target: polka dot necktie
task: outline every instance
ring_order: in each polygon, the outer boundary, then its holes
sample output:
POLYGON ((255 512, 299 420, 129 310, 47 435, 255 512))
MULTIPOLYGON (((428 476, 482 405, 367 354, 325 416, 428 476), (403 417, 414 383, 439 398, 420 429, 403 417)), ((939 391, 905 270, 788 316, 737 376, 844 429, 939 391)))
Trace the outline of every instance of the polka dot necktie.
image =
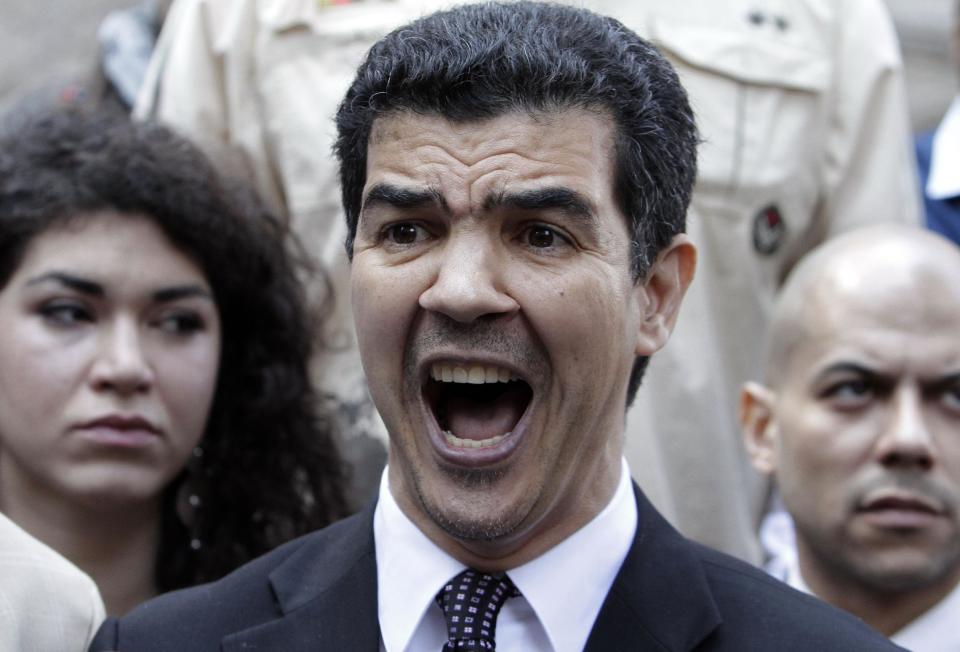
POLYGON ((448 640, 441 652, 454 652, 480 650, 495 651, 495 629, 497 616, 503 604, 508 598, 521 595, 507 575, 496 576, 482 573, 471 569, 467 569, 450 580, 441 590, 436 597, 437 603, 443 610, 447 628, 448 640))

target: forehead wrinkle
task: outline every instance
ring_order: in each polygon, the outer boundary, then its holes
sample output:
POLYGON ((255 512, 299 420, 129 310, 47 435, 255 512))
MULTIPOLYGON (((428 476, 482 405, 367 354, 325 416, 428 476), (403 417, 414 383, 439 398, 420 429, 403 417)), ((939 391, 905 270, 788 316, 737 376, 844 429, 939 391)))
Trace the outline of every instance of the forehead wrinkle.
MULTIPOLYGON (((374 124, 375 132, 371 138, 373 156, 368 160, 379 172, 373 182, 395 179, 433 186, 447 200, 451 215, 469 215, 491 210, 490 196, 509 194, 510 188, 527 185, 566 185, 566 177, 571 174, 588 187, 576 189, 579 194, 592 200, 594 189, 603 188, 612 196, 613 186, 609 167, 612 159, 612 127, 606 124, 586 142, 569 138, 569 131, 553 129, 555 122, 553 113, 533 116, 526 113, 508 113, 477 122, 455 123, 439 116, 400 112, 378 119, 374 124), (597 140, 602 138, 608 155, 599 163, 595 159, 594 153, 597 140), (585 163, 589 165, 588 178, 582 179, 585 163)), ((556 117, 567 116, 572 111, 561 111, 556 117)), ((594 119, 595 112, 582 112, 594 119)))

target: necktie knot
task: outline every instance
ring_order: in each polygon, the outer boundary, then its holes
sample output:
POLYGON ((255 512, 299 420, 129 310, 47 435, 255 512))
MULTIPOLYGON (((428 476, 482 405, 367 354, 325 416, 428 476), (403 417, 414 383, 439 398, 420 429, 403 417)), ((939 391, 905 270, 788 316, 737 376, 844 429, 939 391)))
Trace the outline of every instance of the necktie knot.
POLYGON ((495 629, 497 616, 503 604, 509 598, 520 594, 507 575, 492 575, 468 569, 453 578, 441 589, 436 598, 438 605, 442 608, 447 627, 448 641, 441 652, 456 652, 474 650, 495 650, 495 629))

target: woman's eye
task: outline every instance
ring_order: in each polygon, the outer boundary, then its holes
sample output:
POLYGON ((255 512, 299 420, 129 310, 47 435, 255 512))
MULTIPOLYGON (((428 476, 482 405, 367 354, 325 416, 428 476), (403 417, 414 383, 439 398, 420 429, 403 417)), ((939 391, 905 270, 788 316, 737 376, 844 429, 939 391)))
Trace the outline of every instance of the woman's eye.
POLYGON ((84 322, 89 322, 93 320, 92 314, 84 305, 73 302, 54 301, 43 305, 40 309, 40 313, 46 322, 59 326, 72 326, 84 322))
POLYGON ((178 313, 164 316, 155 322, 157 327, 163 332, 175 335, 181 335, 190 334, 204 329, 204 322, 198 314, 189 313, 178 313))
POLYGON ((427 238, 429 234, 424 228, 416 224, 410 223, 400 223, 391 225, 385 229, 384 234, 385 240, 392 244, 405 245, 414 244, 427 238))

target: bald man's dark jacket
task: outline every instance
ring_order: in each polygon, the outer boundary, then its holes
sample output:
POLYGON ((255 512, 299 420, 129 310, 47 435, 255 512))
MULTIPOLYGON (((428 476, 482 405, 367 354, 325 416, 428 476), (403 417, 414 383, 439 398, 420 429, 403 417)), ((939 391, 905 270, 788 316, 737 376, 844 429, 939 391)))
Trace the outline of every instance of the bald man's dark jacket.
MULTIPOLYGON (((107 620, 91 647, 91 652, 190 652, 194 651, 257 652, 377 652, 379 648, 376 565, 372 523, 373 504, 360 514, 289 543, 248 564, 218 582, 165 595, 145 603, 120 620, 107 620)), ((682 651, 776 652, 875 651, 899 649, 855 618, 796 591, 747 564, 682 538, 659 514, 635 486, 639 518, 635 539, 597 618, 585 649, 589 652, 682 651)))

